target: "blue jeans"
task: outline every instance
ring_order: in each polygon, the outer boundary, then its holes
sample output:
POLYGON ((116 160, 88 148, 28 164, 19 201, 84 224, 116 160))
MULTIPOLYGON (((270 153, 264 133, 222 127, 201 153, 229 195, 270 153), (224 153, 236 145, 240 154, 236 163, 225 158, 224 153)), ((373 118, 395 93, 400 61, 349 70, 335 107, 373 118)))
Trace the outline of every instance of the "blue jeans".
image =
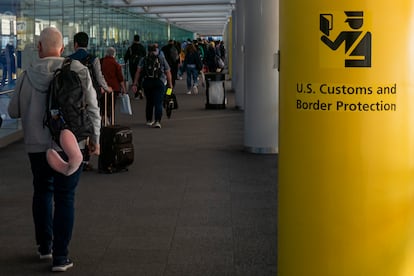
POLYGON ((79 181, 82 170, 82 166, 73 174, 68 177, 54 171, 47 162, 45 151, 39 153, 29 153, 29 157, 33 176, 33 184, 34 190, 32 206, 33 217, 35 226, 35 233, 36 241, 39 247, 39 252, 43 254, 50 253, 52 248, 54 261, 65 260, 68 254, 68 246, 71 239, 74 222, 74 210, 75 190, 79 181), (53 209, 53 200, 54 202, 54 212, 53 209))
POLYGON ((166 88, 162 81, 156 78, 145 78, 143 82, 143 87, 146 98, 146 121, 152 121, 153 113, 155 117, 155 121, 161 121, 163 109, 163 101, 165 93, 166 88))
POLYGON ((187 86, 187 90, 190 91, 193 85, 197 85, 198 81, 198 70, 197 70, 195 65, 191 64, 188 64, 187 67, 186 74, 187 72, 187 77, 186 82, 187 86))

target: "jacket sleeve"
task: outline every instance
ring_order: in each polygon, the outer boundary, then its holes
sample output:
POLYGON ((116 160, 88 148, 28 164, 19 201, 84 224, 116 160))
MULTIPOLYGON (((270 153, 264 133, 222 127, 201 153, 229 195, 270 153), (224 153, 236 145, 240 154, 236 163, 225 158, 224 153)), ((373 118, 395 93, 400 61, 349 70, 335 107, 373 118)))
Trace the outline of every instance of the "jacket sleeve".
POLYGON ((164 56, 160 56, 161 61, 163 66, 163 70, 164 72, 169 71, 171 70, 169 65, 165 57, 164 56))
POLYGON ((95 58, 93 62, 93 69, 95 74, 96 80, 99 84, 104 90, 108 90, 108 85, 102 73, 101 66, 99 58, 95 58))

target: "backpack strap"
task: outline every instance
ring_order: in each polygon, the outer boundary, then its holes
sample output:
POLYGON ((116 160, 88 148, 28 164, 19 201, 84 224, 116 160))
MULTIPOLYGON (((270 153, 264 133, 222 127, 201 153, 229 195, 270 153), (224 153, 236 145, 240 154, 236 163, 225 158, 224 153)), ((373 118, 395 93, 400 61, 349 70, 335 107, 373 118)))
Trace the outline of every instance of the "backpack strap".
POLYGON ((66 57, 63 62, 61 68, 63 70, 70 70, 70 66, 72 62, 72 59, 68 57, 66 57))
POLYGON ((93 65, 94 59, 95 61, 96 56, 92 55, 93 54, 88 53, 86 57, 80 60, 80 62, 84 65, 88 67, 88 65, 93 65))

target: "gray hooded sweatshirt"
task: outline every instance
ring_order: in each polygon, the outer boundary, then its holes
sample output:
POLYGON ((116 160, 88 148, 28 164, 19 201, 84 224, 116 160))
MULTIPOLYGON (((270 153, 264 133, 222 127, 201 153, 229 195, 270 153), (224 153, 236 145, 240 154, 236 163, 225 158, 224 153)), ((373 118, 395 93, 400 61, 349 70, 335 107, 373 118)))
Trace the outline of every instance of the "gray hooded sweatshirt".
MULTIPOLYGON (((42 124, 46 110, 47 92, 49 84, 52 79, 55 70, 61 66, 64 59, 63 57, 47 57, 45 58, 39 58, 23 72, 16 82, 16 86, 8 108, 9 115, 13 118, 21 118, 24 134, 24 141, 27 153, 43 152, 52 147, 57 147, 52 143, 52 139, 48 128, 42 124)), ((94 135, 90 138, 92 142, 99 143, 101 120, 95 89, 93 88, 88 69, 79 62, 74 59, 71 64, 71 70, 77 72, 80 78, 88 107, 89 114, 94 127, 94 135)), ((81 149, 85 147, 85 141, 81 141, 79 145, 81 149)))

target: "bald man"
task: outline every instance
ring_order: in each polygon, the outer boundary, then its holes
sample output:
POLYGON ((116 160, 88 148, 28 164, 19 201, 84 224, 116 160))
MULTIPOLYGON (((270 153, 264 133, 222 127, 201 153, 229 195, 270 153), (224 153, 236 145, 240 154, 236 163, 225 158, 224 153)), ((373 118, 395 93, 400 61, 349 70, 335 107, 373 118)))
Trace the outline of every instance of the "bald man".
MULTIPOLYGON (((37 47, 39 59, 37 59, 21 74, 16 82, 15 90, 8 109, 11 118, 21 118, 24 132, 24 143, 30 161, 34 188, 32 208, 39 259, 52 259, 52 271, 65 271, 73 267, 73 263, 68 257, 68 247, 71 239, 74 222, 74 204, 75 192, 82 170, 82 165, 69 177, 53 170, 49 165, 46 158, 46 153, 52 144, 52 138, 48 128, 44 127, 43 120, 46 109, 46 103, 48 87, 56 69, 60 68, 64 59, 61 55, 63 51, 63 41, 61 32, 57 28, 49 27, 42 30, 37 47)), ((87 68, 77 61, 72 61, 71 70, 77 72, 81 80, 83 90, 88 108, 87 110, 93 124, 93 134, 89 139, 91 154, 99 154, 100 115, 95 92, 87 68)), ((78 142, 81 150, 85 148, 86 140, 78 142)), ((64 158, 67 158, 59 147, 54 147, 64 158)))

